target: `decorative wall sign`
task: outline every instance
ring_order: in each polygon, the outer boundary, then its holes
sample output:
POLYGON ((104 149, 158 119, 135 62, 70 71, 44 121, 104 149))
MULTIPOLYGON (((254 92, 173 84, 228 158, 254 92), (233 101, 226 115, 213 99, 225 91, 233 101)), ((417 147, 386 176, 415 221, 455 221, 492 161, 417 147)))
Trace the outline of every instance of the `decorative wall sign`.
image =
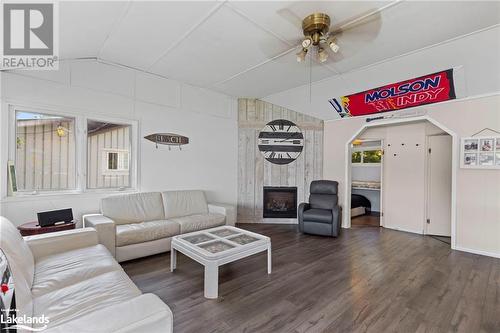
POLYGON ((304 137, 300 128, 291 121, 283 119, 270 121, 261 131, 258 137, 258 146, 260 151, 266 159, 269 162, 282 165, 290 163, 297 159, 303 149, 304 143, 304 137))
POLYGON ((474 137, 462 138, 461 145, 461 167, 464 168, 489 169, 500 169, 500 136, 490 136, 488 137, 474 137))
POLYGON ((158 148, 158 144, 168 145, 170 151, 171 146, 178 146, 180 150, 181 149, 181 145, 184 145, 189 143, 189 138, 181 135, 170 133, 156 133, 145 136, 144 138, 155 143, 156 144, 156 148, 158 148))
POLYGON ((387 85, 358 93, 341 97, 339 102, 334 98, 328 101, 341 117, 361 116, 397 110, 450 100, 456 98, 453 77, 453 68, 443 71, 387 85))

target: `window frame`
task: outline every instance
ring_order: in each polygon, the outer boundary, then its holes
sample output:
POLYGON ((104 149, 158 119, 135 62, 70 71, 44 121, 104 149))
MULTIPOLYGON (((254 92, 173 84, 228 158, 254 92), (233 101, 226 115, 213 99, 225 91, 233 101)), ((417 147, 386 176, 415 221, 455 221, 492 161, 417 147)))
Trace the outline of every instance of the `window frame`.
POLYGON ((56 190, 50 190, 18 191, 10 194, 8 176, 7 172, 5 172, 1 182, 1 198, 31 197, 36 196, 36 197, 71 194, 102 193, 111 193, 127 191, 134 192, 139 189, 139 172, 138 164, 139 154, 138 150, 139 144, 139 121, 130 119, 109 117, 87 113, 86 111, 76 112, 61 110, 61 107, 49 107, 7 103, 8 117, 8 123, 0 129, 6 132, 5 138, 7 139, 7 161, 0 161, 6 166, 8 161, 16 162, 16 112, 20 111, 25 112, 36 113, 73 118, 75 122, 75 178, 76 186, 74 189, 56 190), (130 126, 130 132, 129 172, 130 182, 128 187, 102 188, 87 188, 87 120, 110 122, 130 126))

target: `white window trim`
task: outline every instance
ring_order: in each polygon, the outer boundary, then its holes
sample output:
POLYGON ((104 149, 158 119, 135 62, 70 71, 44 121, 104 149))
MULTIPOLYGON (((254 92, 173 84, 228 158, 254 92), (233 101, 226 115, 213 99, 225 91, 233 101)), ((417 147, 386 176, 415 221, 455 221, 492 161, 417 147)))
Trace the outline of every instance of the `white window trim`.
POLYGON ((128 192, 134 192, 138 191, 140 187, 139 176, 139 123, 137 120, 109 117, 104 117, 100 115, 94 115, 85 111, 77 111, 73 112, 65 110, 61 110, 62 107, 37 105, 21 103, 12 101, 5 101, 1 106, 8 111, 6 116, 0 114, 0 118, 9 120, 0 126, 0 138, 7 143, 1 146, 0 150, 6 151, 6 154, 2 154, 1 166, 2 176, 0 192, 2 201, 9 201, 18 199, 23 200, 29 197, 57 196, 57 195, 94 193, 99 194, 105 193, 128 192), (75 142, 76 188, 69 190, 53 190, 25 191, 9 194, 8 187, 8 178, 6 170, 8 160, 15 161, 16 147, 16 111, 19 110, 36 113, 51 114, 74 118, 75 120, 75 142), (130 136, 131 148, 129 158, 130 187, 107 188, 91 189, 87 188, 87 135, 86 130, 87 120, 103 121, 132 126, 130 136))

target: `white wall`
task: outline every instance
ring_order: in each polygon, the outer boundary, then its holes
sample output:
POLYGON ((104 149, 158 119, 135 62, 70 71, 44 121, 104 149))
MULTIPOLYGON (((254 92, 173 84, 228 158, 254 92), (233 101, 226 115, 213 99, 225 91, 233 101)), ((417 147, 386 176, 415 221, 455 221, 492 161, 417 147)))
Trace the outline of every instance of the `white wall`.
MULTIPOLYGON (((338 115, 328 102, 328 99, 359 92, 388 84, 451 68, 457 68, 455 75, 455 87, 458 98, 500 91, 500 29, 500 25, 494 27, 400 56, 362 68, 348 72, 314 83, 311 89, 313 95, 309 98, 309 85, 302 86, 271 95, 261 99, 271 103, 285 107, 292 110, 317 117, 326 120, 337 119, 338 115)), ((335 67, 335 63, 329 64, 335 67)))
MULTIPOLYGON (((460 169, 458 166, 456 184, 456 243, 458 249, 500 257, 500 170, 460 169)), ((419 107, 419 109, 428 111, 427 116, 435 120, 453 132, 459 137, 465 137, 470 136, 487 127, 500 131, 500 94, 453 101, 419 107)), ((344 202, 345 180, 345 151, 346 143, 365 125, 365 119, 361 117, 330 121, 325 122, 324 145, 324 178, 339 181, 340 202, 344 202)), ((459 159, 459 151, 457 150, 456 155, 459 159)), ((485 135, 492 134, 485 131, 485 135)))
MULTIPOLYGON (((29 71, 14 73, 1 73, 2 102, 0 134, 1 140, 1 174, 5 176, 8 151, 8 116, 7 103, 80 114, 137 120, 139 124, 139 146, 140 191, 171 189, 188 189, 193 188, 206 190, 209 201, 216 201, 237 204, 237 123, 236 100, 225 95, 156 76, 92 61, 84 62, 62 63, 59 71, 29 71), (188 136, 191 142, 180 151, 174 147, 170 152, 165 145, 155 149, 155 144, 142 138, 154 132, 171 132, 188 136)), ((0 204, 0 213, 18 224, 36 219, 36 212, 51 209, 72 207, 76 216, 98 211, 100 198, 106 194, 95 194, 88 193, 60 196, 42 196, 6 198, 2 197, 0 204)), ((1 188, 6 189, 6 177, 1 176, 0 183, 1 188)))

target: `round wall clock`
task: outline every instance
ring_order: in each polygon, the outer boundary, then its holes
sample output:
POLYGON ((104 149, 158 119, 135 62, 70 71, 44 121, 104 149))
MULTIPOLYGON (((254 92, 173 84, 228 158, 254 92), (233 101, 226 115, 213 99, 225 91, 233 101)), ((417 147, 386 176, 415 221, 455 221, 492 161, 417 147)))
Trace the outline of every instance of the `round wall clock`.
POLYGON ((261 131, 258 137, 258 146, 265 159, 271 163, 283 165, 291 163, 298 158, 303 149, 304 143, 304 137, 299 127, 291 121, 283 119, 270 121, 261 131))

